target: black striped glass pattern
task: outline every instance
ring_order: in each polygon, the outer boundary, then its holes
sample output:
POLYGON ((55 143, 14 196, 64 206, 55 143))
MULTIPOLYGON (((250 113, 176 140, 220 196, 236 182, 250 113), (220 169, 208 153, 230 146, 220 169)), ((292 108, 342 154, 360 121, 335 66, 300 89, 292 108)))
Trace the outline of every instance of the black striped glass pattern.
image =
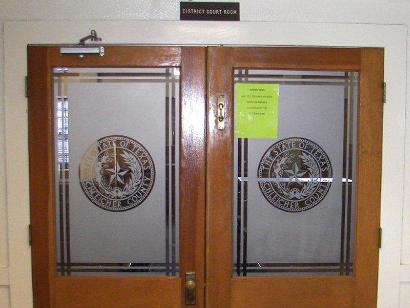
MULTIPOLYGON (((54 95, 55 143, 54 167, 55 173, 56 254, 57 258, 56 270, 59 276, 80 275, 144 275, 179 276, 179 270, 179 161, 179 68, 77 68, 59 67, 54 69, 53 82, 54 95), (155 170, 155 179, 152 190, 143 202, 132 209, 120 212, 109 211, 90 202, 81 190, 79 179, 79 168, 81 157, 89 146, 97 143, 103 136, 125 136, 139 142, 150 153, 155 170)), ((116 177, 110 180, 121 181, 120 176, 130 170, 121 170, 119 165, 111 170, 116 177)), ((129 154, 125 159, 133 160, 129 154)), ((135 156, 142 155, 136 150, 135 156)))
MULTIPOLYGON (((257 88, 259 84, 279 84, 278 138, 262 139, 236 135, 237 125, 235 120, 233 203, 234 212, 233 223, 233 276, 326 275, 352 275, 354 271, 355 201, 357 135, 357 111, 359 96, 359 72, 235 69, 233 76, 235 86, 240 83, 251 83, 257 88)), ((235 92, 235 118, 237 113, 238 97, 235 92)))

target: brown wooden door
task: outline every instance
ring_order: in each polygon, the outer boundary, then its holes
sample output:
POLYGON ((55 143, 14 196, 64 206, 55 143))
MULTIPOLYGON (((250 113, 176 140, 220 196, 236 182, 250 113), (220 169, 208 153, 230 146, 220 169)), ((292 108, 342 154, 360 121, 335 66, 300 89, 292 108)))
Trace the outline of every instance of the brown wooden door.
POLYGON ((383 50, 379 49, 266 48, 213 47, 208 49, 208 108, 207 157, 207 307, 263 308, 338 307, 376 307, 377 287, 381 165, 383 50), (217 109, 222 101, 225 105, 224 128, 218 129, 217 109))
POLYGON ((36 308, 57 307, 108 307, 185 307, 184 279, 186 272, 196 272, 196 304, 188 307, 204 307, 204 281, 205 179, 205 49, 186 47, 129 47, 105 46, 105 56, 93 55, 62 55, 58 46, 28 46, 30 175, 33 278, 34 300, 36 308))
POLYGON ((63 56, 57 46, 28 46, 30 174, 33 280, 35 307, 209 307, 259 307, 375 307, 377 295, 378 239, 380 208, 383 54, 381 49, 182 47, 105 46, 105 56, 63 56), (196 272, 196 304, 187 306, 185 296, 186 273, 196 272))

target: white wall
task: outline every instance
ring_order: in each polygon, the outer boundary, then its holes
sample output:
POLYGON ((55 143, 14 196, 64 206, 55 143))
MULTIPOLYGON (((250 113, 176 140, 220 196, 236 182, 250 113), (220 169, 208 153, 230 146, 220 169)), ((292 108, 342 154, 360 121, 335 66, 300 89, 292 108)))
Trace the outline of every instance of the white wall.
POLYGON ((9 304, 9 290, 8 285, 9 283, 8 272, 7 225, 6 189, 5 178, 6 178, 5 165, 5 136, 4 131, 5 127, 4 122, 4 113, 3 92, 4 81, 3 74, 4 63, 3 62, 3 24, 1 24, 0 43, 0 68, 1 72, 0 83, 0 96, 1 100, 0 107, 0 307, 3 308, 3 307, 7 308, 9 304))
MULTIPOLYGON (((410 1, 404 0, 374 0, 370 1, 316 0, 307 1, 303 0, 242 0, 241 5, 241 19, 249 21, 284 21, 291 22, 360 23, 383 24, 410 24, 410 1)), ((179 20, 179 1, 164 0, 120 1, 105 0, 75 1, 56 0, 52 1, 40 0, 35 1, 23 0, 0 0, 0 26, 2 30, 5 21, 22 20, 146 20, 179 20)), ((4 127, 4 102, 2 98, 0 104, 0 308, 8 308, 14 299, 10 299, 8 286, 9 282, 8 266, 7 207, 28 206, 17 204, 6 204, 5 138, 4 127)), ((410 176, 407 175, 405 196, 403 218, 404 225, 403 230, 401 271, 400 308, 410 308, 410 176)), ((3 30, 0 34, 0 98, 4 96, 3 30)), ((407 153, 406 157, 407 167, 405 174, 408 175, 410 170, 410 127, 408 124, 407 133, 407 153)), ((410 103, 410 81, 407 81, 408 99, 410 103)), ((25 239, 27 234, 20 234, 17 238, 25 239)), ((145 29, 128 29, 128 31, 142 31, 145 29)), ((13 173, 10 163, 7 173, 13 173)), ((13 140, 8 139, 6 144, 13 144, 13 140)), ((15 305, 12 308, 26 308, 15 305)), ((410 77, 410 64, 407 71, 410 77)), ((406 119, 410 119, 409 111, 406 119)))
MULTIPOLYGON (((410 4, 407 0, 315 0, 308 1, 301 0, 241 0, 241 20, 248 21, 278 21, 303 22, 360 23, 403 24, 409 22, 410 4)), ((86 1, 76 0, 67 1, 63 0, 55 0, 51 1, 41 0, 34 1, 26 0, 1 0, 0 18, 4 20, 86 20, 104 19, 109 20, 137 19, 164 20, 179 20, 179 1, 175 0, 119 0, 115 1, 105 0, 90 0, 86 1)))

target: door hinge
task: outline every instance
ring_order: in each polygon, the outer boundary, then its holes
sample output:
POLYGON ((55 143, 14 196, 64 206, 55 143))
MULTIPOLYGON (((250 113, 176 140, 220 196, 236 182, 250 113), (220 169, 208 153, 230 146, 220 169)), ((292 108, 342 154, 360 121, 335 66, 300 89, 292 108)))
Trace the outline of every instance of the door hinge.
POLYGON ((25 76, 25 97, 28 98, 28 76, 25 76))
POLYGON ((380 250, 382 246, 382 227, 379 227, 378 234, 379 232, 378 237, 378 246, 380 250))
POLYGON ((30 223, 28 226, 28 237, 29 245, 32 246, 32 226, 30 223))
POLYGON ((386 82, 383 82, 383 104, 387 103, 386 102, 386 91, 387 93, 386 86, 386 82))

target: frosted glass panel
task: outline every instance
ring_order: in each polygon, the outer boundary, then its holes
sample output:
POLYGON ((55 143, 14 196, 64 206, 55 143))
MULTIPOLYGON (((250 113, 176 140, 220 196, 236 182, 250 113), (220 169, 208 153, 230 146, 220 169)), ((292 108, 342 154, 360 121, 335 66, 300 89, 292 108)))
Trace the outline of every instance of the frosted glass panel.
MULTIPOLYGON (((251 83, 257 88, 259 84, 279 84, 278 138, 234 138, 234 223, 233 227, 234 241, 234 265, 233 272, 235 276, 260 275, 352 275, 354 265, 355 175, 357 132, 358 72, 292 71, 265 70, 235 70, 235 83, 251 83)), ((235 94, 235 107, 238 103, 238 98, 235 94)), ((264 104, 263 99, 258 102, 260 107, 264 104)))
POLYGON ((59 275, 113 274, 134 275, 178 275, 178 236, 179 139, 179 68, 55 68, 54 73, 55 156, 57 268, 59 275))

